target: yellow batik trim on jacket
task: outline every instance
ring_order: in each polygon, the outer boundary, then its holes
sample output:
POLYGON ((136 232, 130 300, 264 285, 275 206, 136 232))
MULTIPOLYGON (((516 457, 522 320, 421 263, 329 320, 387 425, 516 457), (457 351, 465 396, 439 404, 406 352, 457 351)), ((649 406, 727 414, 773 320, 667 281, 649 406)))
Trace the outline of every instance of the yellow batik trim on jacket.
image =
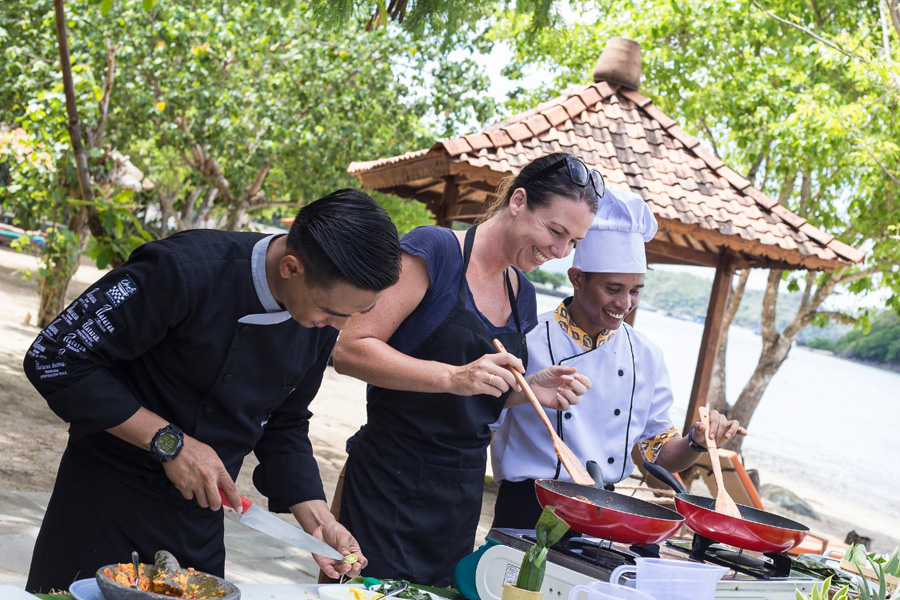
POLYGON ((563 331, 585 350, 589 351, 606 343, 613 335, 615 331, 606 330, 602 330, 595 340, 583 330, 571 321, 565 302, 561 302, 555 312, 556 321, 563 331))
POLYGON ((681 433, 675 429, 669 429, 654 436, 640 442, 640 451, 645 460, 655 462, 664 445, 670 442, 682 438, 681 433))

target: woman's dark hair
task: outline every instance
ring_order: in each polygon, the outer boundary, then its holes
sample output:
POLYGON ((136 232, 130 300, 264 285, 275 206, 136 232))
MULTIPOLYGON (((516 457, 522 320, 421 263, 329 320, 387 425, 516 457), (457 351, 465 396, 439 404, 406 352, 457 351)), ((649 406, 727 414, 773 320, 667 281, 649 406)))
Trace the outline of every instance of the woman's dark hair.
POLYGON ((550 165, 571 155, 560 152, 540 157, 535 159, 522 168, 517 175, 511 175, 503 179, 497 189, 495 199, 487 205, 477 220, 478 223, 484 222, 508 205, 512 194, 518 188, 526 189, 526 199, 528 208, 534 210, 539 207, 548 205, 551 201, 550 195, 560 196, 571 200, 588 204, 592 212, 596 213, 598 205, 598 198, 591 185, 580 186, 572 181, 566 168, 557 169, 529 182, 532 176, 550 165))
POLYGON ((359 289, 371 291, 382 291, 398 281, 400 273, 401 251, 397 229, 386 212, 369 195, 357 190, 343 188, 300 208, 287 236, 286 245, 298 254, 303 263, 308 285, 316 287, 328 288, 339 282, 345 282, 359 289))

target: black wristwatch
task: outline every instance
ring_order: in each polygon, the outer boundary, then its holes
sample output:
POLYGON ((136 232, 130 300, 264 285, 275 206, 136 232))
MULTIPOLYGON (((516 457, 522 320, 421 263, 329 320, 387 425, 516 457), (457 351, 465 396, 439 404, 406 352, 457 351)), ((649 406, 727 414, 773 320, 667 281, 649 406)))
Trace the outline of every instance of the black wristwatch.
POLYGON ((177 426, 170 423, 158 431, 154 436, 150 444, 150 448, 151 456, 160 463, 165 463, 170 461, 177 457, 183 447, 184 435, 183 431, 177 426))
POLYGON ((694 441, 692 436, 694 428, 692 425, 687 437, 688 438, 689 446, 692 450, 698 453, 703 453, 708 451, 707 448, 699 444, 694 441))

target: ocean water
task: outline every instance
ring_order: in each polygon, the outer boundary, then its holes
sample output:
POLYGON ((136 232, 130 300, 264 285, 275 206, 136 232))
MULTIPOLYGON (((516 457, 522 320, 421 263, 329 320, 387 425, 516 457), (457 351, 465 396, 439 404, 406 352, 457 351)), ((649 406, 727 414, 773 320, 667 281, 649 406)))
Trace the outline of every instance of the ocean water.
MULTIPOLYGON (((861 525, 900 539, 900 373, 883 370, 795 346, 769 385, 748 426, 749 434, 742 447, 745 466, 759 469, 762 483, 775 483, 796 492, 821 512, 856 521, 861 525)), ((704 325, 672 318, 661 313, 639 310, 634 325, 663 349, 676 398, 670 415, 678 428, 683 424, 694 375, 704 325)), ((761 337, 748 330, 735 327, 729 332, 726 379, 728 400, 733 403, 756 366, 762 346, 761 337)), ((538 295, 539 313, 556 307, 561 299, 538 295)))

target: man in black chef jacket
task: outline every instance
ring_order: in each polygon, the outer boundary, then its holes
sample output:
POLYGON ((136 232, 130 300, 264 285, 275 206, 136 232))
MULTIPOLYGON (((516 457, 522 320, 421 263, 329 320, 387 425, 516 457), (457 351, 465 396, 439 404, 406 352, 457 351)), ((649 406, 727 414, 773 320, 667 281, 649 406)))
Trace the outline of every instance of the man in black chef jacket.
MULTIPOLYGON (((223 516, 218 488, 222 489, 233 506, 241 506, 235 482, 244 457, 253 450, 260 461, 252 480, 275 512, 292 512, 302 527, 344 553, 361 553, 353 536, 330 515, 308 435, 309 404, 316 394, 337 335, 353 315, 372 309, 381 292, 399 278, 400 250, 396 229, 388 216, 369 196, 354 190, 340 190, 301 209, 287 235, 201 230, 181 232, 135 249, 127 263, 105 275, 62 312, 35 340, 24 359, 24 371, 55 413, 70 424, 69 440, 36 544, 26 589, 36 592, 67 588, 76 579, 92 577, 99 566, 130 560, 131 550, 138 550, 142 561, 152 563, 156 550, 170 550, 182 565, 221 576, 224 570, 223 516)), ((351 565, 316 556, 322 569, 333 578, 351 570, 351 565)), ((351 576, 366 562, 362 555, 351 576)))

